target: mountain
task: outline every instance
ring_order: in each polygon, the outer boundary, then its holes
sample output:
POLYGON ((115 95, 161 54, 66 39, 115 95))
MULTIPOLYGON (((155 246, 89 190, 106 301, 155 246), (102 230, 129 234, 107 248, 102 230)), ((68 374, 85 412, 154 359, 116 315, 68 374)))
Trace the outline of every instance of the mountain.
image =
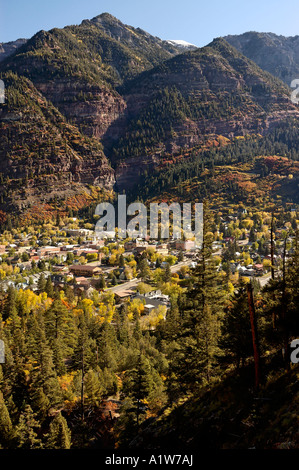
MULTIPOLYGON (((86 186, 94 184, 106 188, 112 186, 115 176, 118 189, 130 189, 141 181, 142 175, 195 151, 200 153, 223 143, 230 145, 236 139, 252 135, 266 136, 291 118, 298 119, 298 108, 290 102, 290 90, 283 82, 263 70, 223 39, 217 38, 208 46, 182 52, 181 44, 163 41, 142 30, 124 24, 109 14, 105 13, 90 20, 84 20, 81 24, 39 32, 0 63, 0 78, 9 81, 9 106, 1 107, 0 124, 0 137, 5 141, 1 155, 5 176, 24 179, 24 166, 28 155, 44 155, 47 169, 51 152, 38 152, 36 142, 44 140, 39 134, 39 126, 45 129, 54 126, 55 141, 59 141, 53 154, 65 161, 65 152, 61 144, 60 120, 68 126, 67 146, 71 149, 69 153, 84 161, 80 183, 86 186), (29 110, 39 109, 42 101, 42 111, 29 118, 29 113, 24 111, 24 101, 28 100, 27 87, 31 90, 29 110), (26 145, 24 149, 24 134, 15 129, 30 129, 26 134, 26 145), (17 149, 21 155, 19 159, 11 159, 17 149), (10 129, 14 137, 14 147, 9 140, 10 129), (79 149, 73 147, 71 143, 81 141, 79 149), (48 121, 49 113, 59 118, 51 119, 51 126, 48 121), (94 176, 97 170, 100 178, 94 176), (18 116, 16 125, 14 115, 18 116)), ((48 197, 49 191, 45 191, 35 171, 33 185, 48 197)), ((65 166, 69 179, 75 167, 71 163, 65 166)), ((22 203, 25 207, 30 198, 26 192, 22 203)), ((282 133, 276 133, 273 139, 281 139, 282 133)), ((53 138, 44 130, 46 141, 53 138)), ((15 190, 19 184, 16 180, 11 187, 15 190)), ((43 163, 34 157, 37 167, 43 163)), ((287 143, 293 133, 292 128, 288 134, 287 143)), ((61 184, 59 191, 62 195, 64 191, 61 184)))
POLYGON ((109 14, 102 14, 91 20, 84 20, 80 26, 71 26, 61 29, 54 29, 48 32, 40 31, 21 47, 13 57, 9 57, 2 64, 1 69, 5 71, 12 70, 19 75, 23 75, 33 81, 37 89, 49 100, 71 121, 84 129, 85 134, 101 139, 113 122, 121 117, 125 110, 126 104, 116 90, 117 86, 175 55, 179 53, 180 49, 150 35, 140 29, 135 29, 124 24, 109 14))
POLYGON ((197 146, 204 146, 207 139, 215 140, 220 136, 230 141, 236 137, 251 134, 266 134, 292 115, 298 116, 298 110, 290 101, 290 90, 280 81, 261 69, 222 39, 216 39, 206 47, 181 54, 146 72, 126 84, 120 91, 127 104, 128 121, 124 136, 113 144, 112 161, 117 165, 117 179, 121 188, 135 180, 141 166, 154 166, 166 160, 171 160, 173 155, 182 155, 184 150, 197 146))
POLYGON ((180 450, 187 454, 193 452, 235 449, 298 449, 298 429, 296 415, 298 392, 298 376, 295 369, 286 372, 283 371, 265 386, 257 397, 250 386, 250 376, 248 370, 242 371, 239 375, 231 373, 220 383, 214 383, 201 392, 198 397, 192 397, 177 406, 169 407, 156 418, 149 419, 142 424, 138 434, 129 444, 129 449, 154 449, 157 453, 169 448, 180 450))
POLYGON ((6 43, 0 43, 0 62, 5 59, 9 56, 13 54, 17 49, 27 42, 27 39, 24 39, 22 38, 15 41, 10 42, 6 43))
POLYGON ((168 58, 181 52, 180 47, 181 45, 171 41, 164 41, 157 37, 153 36, 144 30, 127 25, 108 13, 103 13, 90 20, 85 20, 81 23, 81 27, 86 27, 94 26, 103 34, 116 41, 124 47, 134 51, 135 57, 137 56, 139 62, 143 62, 143 66, 150 65, 155 65, 168 58))
POLYGON ((223 38, 246 56, 255 62, 258 66, 284 81, 289 87, 293 79, 299 79, 299 36, 289 37, 281 36, 271 33, 247 32, 241 35, 230 35, 223 38))

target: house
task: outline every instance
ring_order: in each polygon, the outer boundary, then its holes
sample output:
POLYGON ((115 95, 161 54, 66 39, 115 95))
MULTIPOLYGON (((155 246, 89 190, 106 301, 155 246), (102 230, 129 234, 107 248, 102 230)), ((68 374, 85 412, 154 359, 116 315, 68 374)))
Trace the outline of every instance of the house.
POLYGON ((148 246, 137 246, 133 249, 133 253, 136 254, 142 254, 145 250, 146 252, 147 247, 148 246))
POLYGON ((79 265, 71 265, 69 269, 72 274, 80 276, 90 277, 100 274, 102 271, 100 267, 99 266, 89 265, 83 265, 77 264, 79 265))
POLYGON ((130 300, 135 293, 135 291, 128 289, 126 290, 121 290, 117 292, 115 292, 115 296, 116 300, 118 303, 126 300, 130 300))
POLYGON ((264 268, 263 264, 256 264, 255 263, 254 268, 256 275, 263 275, 264 268))
POLYGON ((134 250, 139 253, 140 252, 144 251, 147 248, 148 244, 148 243, 144 241, 139 239, 134 239, 136 240, 131 240, 127 241, 124 243, 124 247, 125 251, 129 251, 129 252, 134 250), (142 251, 141 249, 142 247, 142 251))
POLYGON ((251 277, 255 275, 255 270, 253 269, 247 269, 245 268, 240 270, 240 275, 242 276, 246 276, 251 277))
POLYGON ((146 306, 147 305, 151 305, 155 308, 162 306, 170 307, 170 303, 169 296, 167 295, 162 294, 160 290, 156 291, 151 292, 144 294, 137 294, 135 298, 137 298, 144 301, 146 306))
POLYGON ((148 315, 149 313, 150 315, 151 311, 155 309, 155 306, 151 304, 146 304, 144 307, 144 314, 148 315))
POLYGON ((55 285, 58 284, 64 284, 65 281, 64 277, 65 276, 61 273, 56 274, 58 273, 51 275, 51 279, 52 281, 55 285))
POLYGON ((182 250, 187 251, 191 250, 195 248, 195 241, 189 240, 177 240, 175 243, 175 248, 179 250, 182 250))
POLYGON ((41 257, 59 256, 59 255, 61 251, 60 247, 47 246, 45 247, 39 248, 37 251, 37 255, 39 255, 41 257))

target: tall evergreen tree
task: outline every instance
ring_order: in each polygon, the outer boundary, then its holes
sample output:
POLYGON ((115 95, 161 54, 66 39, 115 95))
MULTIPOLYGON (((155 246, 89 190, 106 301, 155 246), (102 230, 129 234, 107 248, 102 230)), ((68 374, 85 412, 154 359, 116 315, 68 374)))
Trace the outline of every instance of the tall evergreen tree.
POLYGON ((34 413, 30 405, 26 405, 25 410, 21 413, 20 417, 19 422, 16 428, 16 439, 18 448, 27 449, 38 449, 42 448, 42 443, 38 436, 37 431, 35 430, 39 428, 39 424, 34 413))
POLYGON ((250 318, 249 313, 247 292, 246 287, 242 281, 241 281, 237 287, 235 292, 232 297, 230 305, 227 307, 223 321, 222 330, 222 334, 220 344, 228 358, 231 358, 235 363, 238 368, 241 360, 243 365, 246 359, 253 355, 250 318))
POLYGON ((13 428, 8 409, 4 401, 3 395, 1 391, 0 392, 0 445, 4 449, 8 447, 12 439, 13 435, 13 428))
POLYGON ((71 449, 71 433, 68 427, 66 419, 62 416, 60 412, 58 412, 52 422, 51 421, 49 432, 47 436, 46 445, 47 449, 71 449))
POLYGON ((177 380, 179 388, 183 391, 195 391, 200 384, 210 381, 216 369, 218 362, 218 356, 221 352, 218 344, 221 332, 221 324, 223 316, 224 294, 222 280, 217 272, 216 265, 212 257, 212 249, 213 235, 210 230, 212 215, 205 204, 203 230, 203 243, 198 256, 197 265, 193 272, 192 287, 181 300, 180 309, 181 321, 176 337, 176 346, 170 358, 170 368, 177 380))

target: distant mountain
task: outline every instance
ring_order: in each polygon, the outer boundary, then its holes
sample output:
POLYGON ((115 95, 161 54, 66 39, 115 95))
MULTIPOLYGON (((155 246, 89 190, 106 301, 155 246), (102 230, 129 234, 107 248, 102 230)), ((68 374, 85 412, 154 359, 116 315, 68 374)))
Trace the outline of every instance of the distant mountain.
POLYGON ((246 56, 255 62, 258 66, 276 76, 282 80, 290 86, 292 80, 299 79, 299 36, 289 37, 279 36, 272 33, 247 32, 241 35, 228 35, 224 39, 246 56))
POLYGON ((195 45, 190 43, 183 40, 167 40, 166 42, 173 45, 178 47, 184 51, 189 50, 193 50, 197 48, 195 45))
POLYGON ((20 47, 27 42, 27 39, 18 39, 18 40, 6 43, 0 43, 0 62, 2 61, 11 55, 20 47))

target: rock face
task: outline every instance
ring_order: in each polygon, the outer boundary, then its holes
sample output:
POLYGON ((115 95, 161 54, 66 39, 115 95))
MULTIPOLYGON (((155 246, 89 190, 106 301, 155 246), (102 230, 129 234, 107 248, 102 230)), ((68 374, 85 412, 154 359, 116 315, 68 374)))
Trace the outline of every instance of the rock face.
POLYGON ((159 165, 161 162, 161 158, 157 155, 149 155, 149 156, 130 158, 126 160, 119 163, 116 170, 115 175, 116 185, 115 189, 120 192, 124 190, 131 190, 139 181, 144 172, 148 172, 159 165))
POLYGON ((27 39, 22 39, 22 38, 15 41, 10 42, 6 43, 0 43, 0 62, 2 61, 14 53, 16 50, 27 42, 27 39))
POLYGON ((258 66, 284 81, 289 87, 293 79, 299 79, 299 36, 289 37, 279 36, 272 33, 266 33, 248 32, 241 35, 234 35, 226 36, 224 39, 246 56, 255 62, 258 66))
MULTIPOLYGON (((35 84, 37 88, 48 100, 52 102, 67 119, 77 126, 89 137, 94 137, 100 141, 104 135, 108 133, 112 124, 124 115, 127 106, 125 101, 119 94, 105 86, 86 84, 64 79, 46 83, 40 82, 35 84), (83 100, 79 97, 84 95, 88 95, 83 100)), ((111 137, 117 140, 118 136, 118 129, 116 128, 111 137)))
POLYGON ((110 191, 113 187, 115 182, 114 172, 103 152, 102 147, 95 139, 89 139, 80 133, 76 127, 69 124, 56 108, 43 97, 29 80, 9 74, 3 76, 6 85, 7 97, 6 103, 0 107, 0 163, 1 173, 0 186, 1 208, 15 210, 23 209, 33 204, 50 201, 56 198, 63 200, 69 197, 82 194, 89 194, 91 186, 110 191))

